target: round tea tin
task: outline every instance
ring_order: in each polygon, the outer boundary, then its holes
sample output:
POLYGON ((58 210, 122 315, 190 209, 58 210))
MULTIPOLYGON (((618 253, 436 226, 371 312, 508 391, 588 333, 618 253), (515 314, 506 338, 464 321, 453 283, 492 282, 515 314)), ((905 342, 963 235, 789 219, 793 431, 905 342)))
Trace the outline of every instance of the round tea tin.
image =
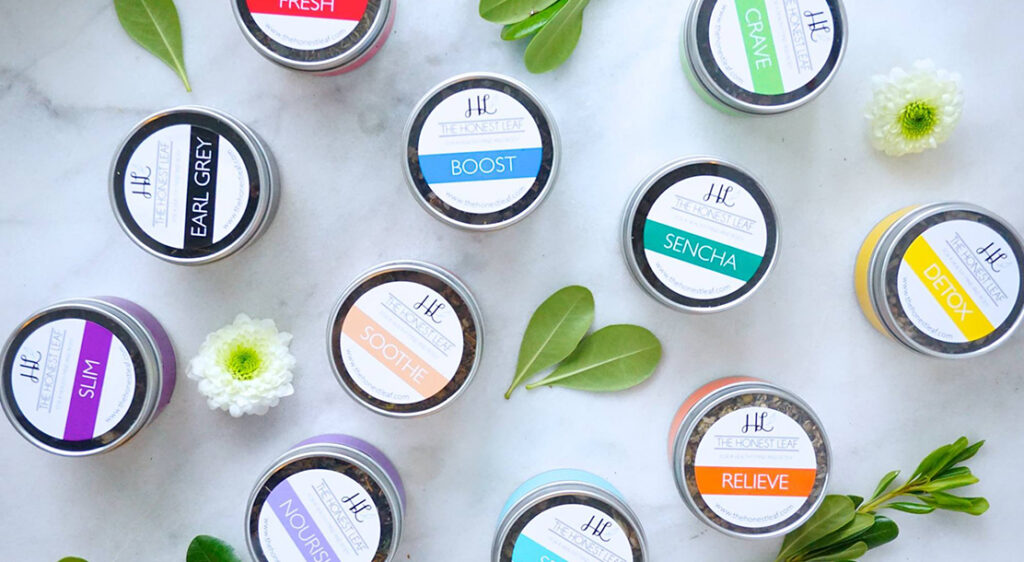
POLYGON ((809 519, 824 499, 831 465, 830 449, 825 432, 813 411, 798 397, 766 381, 747 377, 729 377, 706 384, 686 399, 672 422, 669 438, 669 451, 675 480, 682 499, 696 517, 711 527, 731 536, 745 538, 765 538, 786 534, 809 519))
POLYGON ((308 562, 312 561, 387 562, 394 560, 402 534, 405 508, 405 494, 398 471, 383 453, 365 441, 345 435, 327 434, 305 440, 274 461, 262 474, 248 500, 245 525, 247 545, 251 558, 259 562, 308 562))
POLYGON ((235 18, 248 42, 264 57, 286 68, 322 75, 337 75, 356 69, 368 61, 383 47, 393 27, 396 11, 396 0, 232 0, 235 18))
POLYGON ((244 124, 222 112, 198 106, 184 106, 156 113, 138 124, 117 149, 110 175, 110 198, 115 216, 125 233, 145 251, 168 262, 185 265, 200 265, 220 260, 250 245, 267 229, 276 208, 278 195, 274 162, 262 141, 244 124))
POLYGON ((137 304, 114 296, 67 300, 42 309, 25 320, 11 335, 3 349, 0 394, 0 402, 7 417, 22 436, 34 445, 48 452, 69 457, 82 457, 106 452, 123 444, 154 420, 171 399, 175 384, 176 364, 173 348, 165 331, 153 316, 137 304))
POLYGON ((649 560, 647 542, 639 520, 618 491, 602 478, 582 470, 562 469, 543 473, 529 480, 516 489, 502 510, 491 556, 491 562, 545 561, 578 562, 644 562, 649 560))
POLYGON ((476 301, 466 286, 452 273, 438 266, 419 261, 396 261, 377 266, 359 276, 345 291, 332 312, 328 326, 328 354, 335 373, 342 387, 360 404, 380 414, 396 417, 407 417, 429 414, 447 406, 466 390, 476 373, 480 362, 483 343, 482 319, 476 301))
POLYGON ((418 103, 405 129, 404 171, 414 197, 431 215, 448 225, 467 230, 484 231, 503 228, 522 220, 537 208, 548 195, 556 177, 560 156, 559 138, 556 125, 545 106, 527 86, 509 77, 491 73, 477 73, 456 76, 435 87, 418 103))
POLYGON ((869 233, 859 252, 855 269, 855 285, 860 306, 871 324, 883 334, 920 353, 943 358, 969 357, 989 351, 1006 341, 1020 324, 1024 307, 1022 276, 1024 269, 1024 250, 1020 236, 1007 222, 983 208, 965 203, 934 203, 904 208, 888 216, 869 233))
POLYGON ((711 105, 730 113, 753 114, 774 114, 791 110, 809 102, 821 93, 831 81, 843 58, 847 41, 847 21, 842 0, 693 0, 686 17, 680 40, 683 67, 698 94, 711 105))
POLYGON ((779 247, 779 223, 774 205, 761 184, 747 171, 723 160, 706 157, 693 157, 674 161, 657 170, 642 182, 628 201, 622 221, 622 246, 627 265, 639 285, 658 301, 677 310, 699 313, 718 312, 732 307, 746 300, 763 282, 774 266, 779 247))

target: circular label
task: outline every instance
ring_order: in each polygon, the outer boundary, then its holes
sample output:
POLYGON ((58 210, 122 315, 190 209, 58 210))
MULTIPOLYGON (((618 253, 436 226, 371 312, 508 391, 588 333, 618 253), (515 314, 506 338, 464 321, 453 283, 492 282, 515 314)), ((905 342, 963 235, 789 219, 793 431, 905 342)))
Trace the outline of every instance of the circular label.
POLYGON ((217 133, 201 126, 178 124, 154 130, 134 148, 124 170, 123 183, 123 198, 131 219, 145 235, 163 246, 178 250, 192 250, 210 247, 222 242, 239 227, 249 205, 250 177, 240 152, 232 143, 217 133))
POLYGON ((496 213, 512 206, 524 197, 536 181, 541 169, 544 151, 540 130, 533 116, 525 106, 507 93, 489 88, 472 88, 452 93, 431 110, 422 126, 417 145, 419 168, 428 186, 444 203, 467 213, 480 214, 496 213))
POLYGON ((511 562, 633 562, 634 558, 629 538, 617 521, 607 513, 590 506, 578 504, 564 504, 547 509, 538 514, 527 523, 515 541, 511 562))
POLYGON ((259 513, 258 534, 263 559, 273 562, 370 562, 374 560, 381 542, 382 524, 379 509, 370 493, 353 478, 332 470, 310 469, 293 474, 277 483, 266 498, 259 513))
POLYGON ((454 305, 433 288, 411 281, 395 281, 378 285, 363 293, 348 310, 342 324, 340 336, 340 351, 345 370, 358 387, 374 398, 392 404, 411 404, 421 402, 440 393, 455 376, 463 360, 464 342, 461 319, 454 305))
POLYGON ((695 300, 719 299, 734 293, 749 283, 760 270, 768 245, 768 229, 761 205, 744 187, 728 179, 707 175, 700 175, 686 178, 670 186, 655 200, 646 217, 643 242, 646 259, 656 277, 673 292, 695 300))
POLYGON ((26 337, 14 352, 10 375, 13 398, 21 414, 33 427, 56 440, 72 442, 89 441, 108 433, 123 420, 131 407, 135 394, 136 374, 132 358, 125 344, 108 329, 94 322, 78 318, 63 318, 41 324, 26 337))
POLYGON ((327 48, 342 41, 354 31, 366 13, 368 0, 245 0, 245 4, 255 23, 266 36, 277 43, 296 50, 311 51, 327 48))
POLYGON ((1021 270, 1013 245, 1001 234, 986 224, 972 220, 958 219, 935 224, 916 237, 906 249, 898 268, 896 290, 903 311, 916 328, 928 337, 947 343, 966 343, 980 340, 994 333, 1020 308, 1021 270))
POLYGON ((766 528, 783 522, 797 513, 814 491, 817 474, 816 453, 811 439, 800 424, 782 412, 766 407, 748 407, 733 411, 719 418, 704 434, 696 451, 693 469, 697 488, 708 508, 724 520, 734 525, 756 529, 766 528))

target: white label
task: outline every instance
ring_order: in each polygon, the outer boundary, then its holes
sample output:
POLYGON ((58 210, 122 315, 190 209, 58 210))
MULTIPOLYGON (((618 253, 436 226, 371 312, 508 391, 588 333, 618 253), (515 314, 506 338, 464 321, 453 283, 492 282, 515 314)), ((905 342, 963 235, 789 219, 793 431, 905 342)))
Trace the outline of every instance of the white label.
POLYGON ((371 562, 376 555, 381 535, 381 523, 378 508, 366 490, 352 478, 331 470, 313 469, 296 473, 278 484, 267 497, 260 512, 258 535, 264 556, 271 562, 371 562))
POLYGON ((514 547, 512 562, 534 562, 547 560, 563 562, 633 562, 633 556, 628 536, 615 520, 607 514, 590 506, 575 504, 565 504, 545 510, 532 519, 521 532, 514 547))
POLYGON ((820 72, 828 60, 834 41, 833 17, 826 0, 719 0, 714 7, 710 19, 709 39, 712 54, 721 71, 736 85, 750 92, 768 95, 778 95, 792 92, 803 87, 820 72))
POLYGON ((724 297, 744 287, 753 277, 760 265, 766 252, 768 232, 764 215, 758 203, 745 188, 729 180, 714 176, 695 176, 683 180, 670 187, 654 202, 645 222, 644 244, 646 258, 657 278, 674 292, 693 299, 708 300, 724 297))
POLYGON ((375 398, 394 404, 409 404, 422 401, 440 392, 455 375, 461 362, 464 346, 461 322, 452 304, 432 288, 413 282, 399 281, 377 286, 362 295, 348 312, 343 323, 340 347, 345 369, 360 388, 375 398))
POLYGON ((107 433, 122 420, 131 406, 134 394, 136 377, 133 363, 125 345, 106 328, 87 320, 67 318, 47 323, 34 330, 16 351, 11 375, 14 398, 18 407, 32 426, 53 438, 68 441, 86 441, 107 433))
POLYGON ((144 140, 133 153, 126 167, 124 181, 124 194, 131 217, 144 233, 163 245, 178 249, 209 246, 220 242, 238 226, 248 206, 249 192, 249 176, 239 151, 227 140, 206 129, 189 125, 174 125, 156 131, 144 140), (193 140, 193 133, 199 133, 202 140, 193 140))
POLYGON ((813 491, 817 470, 816 455, 810 438, 798 423, 786 415, 770 408, 750 407, 731 412, 714 423, 701 440, 696 453, 694 465, 698 489, 709 508, 723 519, 734 525, 751 528, 764 528, 783 522, 797 512, 813 491))
POLYGON ((512 206, 524 197, 535 182, 540 170, 543 157, 543 148, 540 130, 527 108, 509 95, 492 89, 478 88, 460 91, 443 100, 430 113, 424 123, 418 140, 419 162, 424 179, 441 200, 455 208, 468 213, 483 214, 498 212, 512 206))
POLYGON ((904 311, 915 327, 934 339, 950 343, 964 343, 980 339, 992 333, 1008 319, 1019 297, 1021 273, 1010 244, 998 233, 984 224, 967 220, 953 220, 930 227, 909 246, 900 265, 897 280, 898 297, 904 311))

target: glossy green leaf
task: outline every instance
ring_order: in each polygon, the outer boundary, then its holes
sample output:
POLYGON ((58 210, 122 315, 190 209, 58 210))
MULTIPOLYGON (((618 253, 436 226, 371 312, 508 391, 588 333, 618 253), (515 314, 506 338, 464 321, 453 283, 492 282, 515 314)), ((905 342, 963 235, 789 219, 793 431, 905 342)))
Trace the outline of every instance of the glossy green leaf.
POLYGON ((814 514, 807 522, 793 531, 787 534, 775 561, 783 561, 796 554, 803 551, 807 546, 847 525, 854 519, 855 513, 854 503, 848 496, 838 495, 828 495, 814 514))
POLYGON ((889 508, 908 513, 915 514, 927 514, 934 511, 935 507, 912 502, 891 502, 881 507, 889 508))
POLYGON ((966 448, 953 459, 950 465, 956 465, 966 461, 974 457, 984 445, 986 441, 982 440, 966 448))
POLYGON ((864 502, 864 498, 860 496, 852 495, 847 495, 847 497, 849 497, 853 503, 855 508, 859 508, 863 503, 864 502))
POLYGON ((188 547, 186 555, 186 562, 242 562, 231 546, 217 538, 206 535, 201 535, 194 538, 188 547))
POLYGON ((899 476, 900 472, 899 470, 895 470, 886 474, 880 481, 871 497, 872 500, 879 498, 889 487, 895 479, 899 476))
POLYGON ((515 377, 505 395, 507 400, 516 388, 530 377, 556 364, 572 354, 588 331, 594 319, 595 309, 593 294, 586 288, 579 286, 569 286, 558 291, 545 300, 532 315, 521 343, 515 377))
POLYGON ((934 478, 935 480, 971 474, 969 467, 963 466, 953 466, 937 474, 934 478))
POLYGON ((896 539, 899 534, 899 529, 896 523, 890 518, 876 514, 874 517, 874 523, 869 529, 857 537, 857 540, 864 542, 872 549, 890 542, 896 539))
POLYGON ((931 494, 919 496, 919 499, 932 507, 952 511, 967 513, 974 515, 980 515, 989 509, 989 504, 985 498, 967 498, 957 496, 943 492, 935 492, 931 494))
POLYGON ((120 23, 129 36, 140 45, 171 67, 179 76, 183 82, 187 91, 191 90, 184 63, 182 35, 179 17, 173 0, 114 0, 114 6, 120 23))
POLYGON ((524 61, 528 70, 533 73, 543 73, 555 69, 566 61, 575 49, 582 32, 583 12, 591 0, 569 0, 566 6, 560 10, 548 24, 541 29, 531 41, 525 52, 524 61))
POLYGON ((870 514, 857 513, 851 521, 839 529, 820 538, 809 544, 800 551, 816 554, 820 551, 826 551, 842 544, 868 530, 874 523, 875 517, 870 514))
POLYGON ((514 41, 535 35, 537 33, 552 20, 555 15, 566 5, 568 0, 559 0, 552 5, 520 22, 505 25, 501 32, 501 39, 508 41, 514 41))
POLYGON ((660 361, 662 350, 659 340, 647 329, 632 325, 612 325, 599 330, 582 341, 578 349, 551 374, 542 380, 526 386, 530 389, 542 386, 555 385, 580 390, 599 392, 619 391, 638 385, 650 377, 660 361))
POLYGON ((951 466, 952 461, 967 450, 968 446, 967 438, 961 437, 953 443, 939 448, 928 455, 922 462, 914 473, 915 478, 925 479, 929 479, 940 472, 951 466))
POLYGON ((488 21, 501 24, 512 24, 523 20, 538 12, 547 8, 557 0, 480 0, 479 7, 479 13, 482 18, 488 21))
POLYGON ((849 560, 854 560, 864 555, 868 550, 867 545, 861 541, 840 550, 833 552, 828 552, 805 559, 805 562, 839 562, 849 560))
POLYGON ((942 476, 938 475, 928 483, 917 487, 917 489, 926 492, 936 492, 968 486, 979 482, 979 478, 970 473, 969 468, 966 473, 961 472, 956 474, 942 476))

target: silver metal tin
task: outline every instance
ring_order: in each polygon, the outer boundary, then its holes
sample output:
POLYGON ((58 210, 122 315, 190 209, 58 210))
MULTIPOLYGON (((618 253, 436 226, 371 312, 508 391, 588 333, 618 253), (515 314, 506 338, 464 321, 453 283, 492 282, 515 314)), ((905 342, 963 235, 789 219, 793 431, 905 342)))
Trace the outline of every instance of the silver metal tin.
POLYGON ((626 264, 633 277, 644 290, 662 304, 674 309, 691 313, 712 313, 727 310, 747 300, 763 283, 774 268, 778 255, 781 234, 779 216, 769 194, 755 177, 743 168, 724 160, 706 156, 696 156, 676 160, 663 166, 651 174, 636 188, 626 205, 621 224, 621 245, 626 264), (721 297, 705 300, 694 299, 677 293, 658 279, 649 265, 643 249, 643 222, 651 208, 660 196, 675 184, 687 178, 701 175, 714 175, 738 184, 755 199, 764 218, 767 235, 765 254, 757 273, 742 287, 721 297))
POLYGON ((369 5, 362 18, 354 30, 334 44, 321 48, 309 50, 300 50, 280 43, 267 35, 255 21, 249 9, 247 0, 231 0, 235 18, 245 38, 254 49, 267 59, 289 69, 320 75, 334 75, 354 70, 369 60, 383 47, 393 26, 397 9, 397 0, 379 0, 379 6, 369 5))
POLYGON ((97 297, 66 300, 41 309, 21 323, 8 339, 0 356, 2 363, 0 370, 0 402, 7 417, 18 432, 33 445, 47 452, 66 457, 82 457, 104 453, 122 445, 153 421, 169 400, 173 391, 175 376, 175 361, 169 339, 163 330, 149 314, 133 303, 109 297, 97 297), (36 428, 22 413, 14 397, 12 384, 13 368, 17 359, 15 353, 29 335, 49 323, 65 318, 82 319, 98 324, 112 333, 127 349, 132 359, 136 380, 132 403, 121 420, 111 430, 90 440, 70 441, 53 437, 36 428))
POLYGON ((115 217, 122 229, 133 242, 148 253, 168 262, 183 265, 202 265, 223 259, 250 245, 264 233, 275 215, 279 197, 278 175, 275 162, 263 141, 247 126, 240 121, 218 110, 197 106, 181 106, 153 114, 135 126, 117 149, 111 166, 108 193, 115 217), (249 201, 245 214, 238 225, 220 241, 204 247, 190 248, 176 248, 164 245, 147 234, 136 222, 128 209, 125 192, 125 183, 129 173, 127 167, 133 154, 143 141, 162 129, 174 125, 190 125, 218 135, 229 142, 240 154, 249 178, 249 201))
POLYGON ((551 113, 531 89, 521 82, 510 77, 494 73, 479 72, 457 75, 434 87, 417 103, 404 129, 402 150, 403 158, 402 169, 413 197, 431 216, 450 226, 469 231, 492 231, 510 226, 524 219, 538 208, 548 196, 557 178, 561 156, 560 134, 551 113), (433 191, 422 175, 419 162, 418 147, 423 125, 430 114, 440 103, 461 91, 472 88, 484 88, 497 90, 511 96, 528 110, 540 132, 543 154, 540 170, 534 184, 525 195, 508 207, 497 212, 483 213, 469 213, 456 208, 441 200, 433 191))
POLYGON ((327 328, 327 351, 332 368, 339 383, 354 400, 372 411, 389 417, 406 418, 431 414, 447 406, 464 393, 476 376, 482 357, 484 341, 483 318, 476 300, 464 283, 448 270, 429 263, 413 260, 402 260, 383 263, 361 274, 347 287, 331 312, 327 328), (452 305, 461 323, 463 336, 463 354, 457 371, 447 386, 435 395, 419 402, 408 404, 396 404, 387 402, 371 395, 361 388, 349 375, 345 366, 340 343, 343 324, 348 313, 360 297, 372 288, 396 281, 408 281, 424 285, 444 296, 452 305), (447 290, 455 299, 450 296, 444 295, 447 290))
MULTIPOLYGON (((708 392, 693 403, 680 420, 678 414, 670 435, 672 469, 676 485, 682 500, 693 514, 705 524, 727 535, 739 538, 756 539, 774 537, 784 535, 806 522, 818 508, 825 497, 832 465, 831 450, 827 435, 818 417, 804 401, 790 392, 766 381, 744 377, 733 377, 713 382, 694 393, 698 395, 707 390, 708 392), (749 528, 751 532, 744 532, 726 527, 710 518, 692 496, 700 491, 691 491, 687 482, 685 456, 688 443, 696 431, 707 431, 711 425, 701 428, 699 423, 717 407, 733 399, 748 395, 761 395, 778 397, 798 408, 817 429, 821 437, 820 450, 816 448, 816 459, 824 455, 825 462, 818 465, 817 470, 824 473, 824 478, 816 482, 812 495, 798 511, 799 516, 789 518, 778 524, 761 529, 749 528)), ((691 398, 683 406, 681 410, 689 405, 691 398)))
POLYGON ((1014 260, 1019 271, 1024 275, 1024 243, 1015 229, 1003 219, 983 208, 969 203, 949 202, 923 205, 912 210, 893 223, 881 237, 872 252, 868 269, 868 295, 875 313, 894 340, 917 352, 940 358, 964 358, 976 356, 993 350, 1012 336, 1024 317, 1024 282, 1018 288, 1017 300, 1008 318, 989 335, 977 340, 959 344, 944 342, 931 337, 916 328, 900 305, 887 306, 890 298, 898 300, 896 296, 897 271, 908 246, 929 227, 950 220, 966 220, 980 222, 997 232, 1011 245, 1009 258, 1014 260))
POLYGON ((550 500, 562 497, 572 497, 578 500, 590 500, 611 508, 620 516, 618 524, 635 534, 639 542, 639 555, 628 562, 645 562, 649 560, 647 540, 639 519, 627 504, 616 495, 603 488, 587 482, 576 480, 561 480, 542 485, 522 497, 509 507, 501 519, 492 545, 491 562, 511 562, 508 557, 502 557, 502 551, 507 541, 516 537, 509 537, 517 523, 524 524, 541 512, 530 514, 540 505, 550 500))
POLYGON ((757 94, 741 88, 726 77, 720 70, 710 50, 708 32, 711 13, 718 0, 693 0, 688 11, 682 30, 681 55, 688 74, 693 78, 694 86, 702 90, 708 101, 729 111, 744 114, 765 115, 786 112, 806 104, 822 93, 832 80, 845 55, 848 33, 846 13, 842 0, 826 0, 832 12, 831 30, 833 34, 833 44, 827 61, 817 75, 805 85, 789 93, 774 95, 757 94))
MULTIPOLYGON (((372 558, 384 562, 390 562, 396 558, 404 527, 405 498, 402 484, 395 469, 387 458, 379 450, 360 440, 341 435, 324 435, 303 441, 275 460, 261 474, 248 499, 244 524, 248 552, 252 559, 261 562, 267 562, 267 557, 262 555, 262 547, 258 544, 260 511, 264 508, 266 499, 275 486, 283 480, 304 470, 316 469, 337 471, 358 481, 362 475, 368 476, 376 489, 366 491, 374 500, 382 519, 382 526, 390 524, 391 534, 386 546, 378 547, 377 557, 386 549, 384 558, 372 558), (380 507, 382 499, 391 514, 380 514, 380 507)), ((382 543, 385 536, 382 528, 382 543)))

